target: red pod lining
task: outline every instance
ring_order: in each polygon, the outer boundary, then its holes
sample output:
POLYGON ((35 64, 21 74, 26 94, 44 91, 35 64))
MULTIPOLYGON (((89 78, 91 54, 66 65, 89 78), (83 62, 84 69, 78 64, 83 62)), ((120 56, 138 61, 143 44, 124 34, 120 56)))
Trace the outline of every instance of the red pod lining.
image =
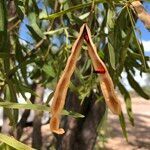
POLYGON ((84 38, 88 44, 90 42, 89 39, 88 33, 87 32, 85 27, 83 33, 84 38))
POLYGON ((94 73, 103 74, 105 74, 106 70, 102 67, 100 69, 96 70, 94 70, 94 73))

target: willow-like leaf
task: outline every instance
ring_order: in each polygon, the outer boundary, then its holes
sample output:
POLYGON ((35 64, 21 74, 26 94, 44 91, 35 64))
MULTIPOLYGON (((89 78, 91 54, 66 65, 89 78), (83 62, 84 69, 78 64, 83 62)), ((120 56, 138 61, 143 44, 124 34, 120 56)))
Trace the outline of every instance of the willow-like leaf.
POLYGON ((128 137, 126 129, 126 124, 124 116, 122 112, 121 113, 119 116, 120 123, 123 133, 123 134, 127 141, 128 141, 128 137))
POLYGON ((66 27, 62 28, 61 28, 49 31, 43 33, 46 35, 49 35, 60 34, 64 32, 64 30, 69 29, 66 27))
POLYGON ((118 85, 119 89, 121 93, 124 97, 125 102, 126 106, 127 113, 129 118, 129 120, 134 127, 134 119, 132 109, 132 104, 130 95, 126 88, 123 86, 121 82, 119 82, 118 85))
MULTIPOLYGON (((38 104, 34 104, 30 103, 24 104, 9 102, 4 102, 4 100, 0 99, 0 107, 6 108, 17 109, 27 109, 39 111, 48 111, 48 112, 50 111, 49 106, 38 104)), ((75 118, 83 118, 84 116, 82 114, 71 111, 63 110, 61 111, 61 115, 64 115, 71 116, 75 118)))
POLYGON ((127 8, 127 9, 131 23, 134 35, 134 37, 136 41, 137 46, 140 54, 142 58, 142 62, 144 67, 144 70, 147 70, 146 61, 145 62, 144 52, 143 52, 138 40, 136 36, 135 29, 134 28, 135 26, 133 17, 128 7, 127 8))
POLYGON ((0 133, 0 141, 5 143, 10 146, 16 149, 17 150, 36 150, 18 141, 14 138, 0 133))
MULTIPOLYGON (((93 2, 88 2, 90 3, 80 4, 69 8, 69 9, 58 12, 44 17, 43 15, 42 18, 39 19, 44 19, 49 20, 54 19, 61 16, 62 15, 66 14, 66 13, 74 11, 79 9, 83 9, 84 7, 88 7, 92 5, 93 2)), ((100 3, 104 3, 107 1, 105 0, 95 0, 94 3, 96 4, 100 3)))
POLYGON ((124 67, 124 64, 127 57, 128 48, 130 41, 131 35, 131 31, 132 30, 128 31, 127 35, 126 35, 124 44, 122 49, 121 50, 120 58, 119 67, 119 73, 121 73, 124 67))
POLYGON ((150 96, 146 93, 144 91, 140 85, 138 83, 131 74, 130 72, 127 72, 127 78, 129 82, 129 83, 134 90, 141 96, 146 99, 150 99, 150 96))
POLYGON ((111 43, 108 43, 109 56, 110 60, 111 67, 115 70, 116 69, 115 62, 115 52, 113 46, 112 47, 111 43))

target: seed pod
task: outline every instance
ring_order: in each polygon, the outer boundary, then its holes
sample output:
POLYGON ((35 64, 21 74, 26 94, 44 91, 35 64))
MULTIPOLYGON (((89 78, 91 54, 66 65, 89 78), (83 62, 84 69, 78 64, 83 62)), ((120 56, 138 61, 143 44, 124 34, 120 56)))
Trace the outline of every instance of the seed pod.
POLYGON ((102 73, 106 73, 105 72, 107 69, 105 65, 98 55, 97 52, 96 46, 95 45, 92 40, 91 35, 91 33, 89 28, 85 23, 84 36, 85 41, 86 39, 88 49, 88 53, 92 61, 92 63, 94 67, 95 71, 102 73))
POLYGON ((106 103, 110 110, 115 114, 119 115, 121 112, 121 106, 120 102, 117 97, 115 93, 114 87, 113 83, 106 66, 105 65, 98 55, 97 52, 96 46, 94 44, 91 38, 91 34, 90 30, 87 25, 85 26, 86 30, 84 30, 84 34, 86 34, 86 39, 85 39, 87 42, 88 52, 93 64, 95 70, 99 72, 100 73, 99 78, 100 76, 100 86, 106 103), (88 41, 86 40, 87 38, 88 36, 88 41))
POLYGON ((81 47, 84 39, 87 43, 88 51, 90 57, 92 61, 92 63, 96 72, 100 73, 100 83, 101 87, 106 103, 110 109, 114 114, 120 114, 121 112, 121 106, 119 101, 116 95, 114 90, 114 86, 110 76, 106 67, 102 60, 99 57, 97 53, 96 47, 93 42, 91 38, 91 34, 90 30, 87 25, 88 24, 83 24, 80 30, 80 32, 77 39, 73 45, 70 56, 69 57, 65 68, 60 78, 56 87, 52 104, 51 108, 51 112, 52 116, 50 122, 50 127, 51 131, 56 133, 58 134, 62 134, 66 131, 63 130, 65 129, 59 128, 60 120, 60 115, 65 103, 65 100, 67 92, 69 85, 70 79, 75 69, 76 63, 79 56, 81 47))
POLYGON ((110 110, 115 114, 120 115, 121 113, 121 105, 119 100, 116 94, 114 89, 114 85, 110 76, 108 72, 108 70, 105 74, 101 74, 100 77, 100 85, 103 95, 105 99, 105 101, 110 110))
POLYGON ((136 1, 132 2, 130 6, 137 15, 138 17, 144 24, 147 29, 150 29, 150 14, 147 13, 147 12, 140 1, 136 1))
POLYGON ((60 79, 59 80, 55 90, 54 96, 51 108, 51 112, 52 116, 50 122, 50 130, 58 134, 62 134, 66 131, 63 130, 65 129, 59 128, 60 120, 60 115, 65 103, 66 96, 69 85, 70 79, 75 69, 76 63, 79 56, 81 47, 83 42, 83 32, 84 26, 82 26, 80 30, 80 32, 77 39, 73 45, 70 56, 69 57, 67 61, 66 67, 65 68, 62 74, 60 79))

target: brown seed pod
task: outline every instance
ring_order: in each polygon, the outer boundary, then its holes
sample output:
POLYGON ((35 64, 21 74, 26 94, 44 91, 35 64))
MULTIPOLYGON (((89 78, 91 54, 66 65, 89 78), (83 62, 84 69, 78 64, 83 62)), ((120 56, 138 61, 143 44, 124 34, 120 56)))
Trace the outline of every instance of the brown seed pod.
POLYGON ((63 130, 65 129, 59 128, 60 120, 60 115, 65 103, 65 100, 67 92, 69 85, 70 79, 75 69, 76 63, 79 56, 82 45, 84 38, 87 43, 88 51, 90 57, 92 61, 92 63, 96 72, 100 73, 100 83, 101 87, 106 103, 110 109, 114 114, 120 114, 121 110, 121 106, 119 101, 115 93, 113 83, 106 67, 102 60, 99 57, 97 53, 96 47, 93 42, 91 38, 91 34, 90 30, 87 25, 88 24, 83 24, 80 30, 80 32, 77 39, 73 45, 70 56, 69 57, 65 68, 60 78, 56 87, 52 104, 51 108, 51 112, 52 116, 50 122, 50 127, 51 131, 56 133, 58 134, 62 134, 66 131, 63 130))
POLYGON ((104 73, 106 74, 101 74, 100 79, 100 84, 103 95, 105 99, 105 101, 110 110, 115 114, 120 115, 121 113, 121 105, 119 100, 116 94, 114 89, 114 85, 110 76, 108 72, 104 73))
POLYGON ((105 101, 109 108, 114 114, 118 114, 118 116, 121 112, 121 106, 120 102, 117 97, 115 93, 114 86, 111 78, 107 69, 105 65, 98 55, 97 52, 96 47, 93 42, 91 38, 91 34, 90 30, 86 24, 86 31, 88 36, 89 42, 87 42, 88 52, 90 57, 91 57, 93 65, 95 70, 101 70, 99 71, 100 73, 100 85, 105 101))
POLYGON ((69 85, 70 79, 75 69, 76 63, 79 56, 81 47, 83 42, 83 32, 84 26, 82 26, 80 30, 80 32, 77 39, 74 44, 72 48, 71 53, 67 61, 66 67, 65 68, 62 74, 60 79, 59 80, 55 90, 54 96, 51 108, 51 112, 52 116, 50 122, 50 127, 51 131, 56 133, 59 134, 63 134, 65 129, 59 128, 60 120, 60 115, 65 103, 65 100, 67 92, 69 85))
POLYGON ((140 1, 135 1, 133 2, 132 2, 130 6, 138 17, 144 24, 146 28, 150 29, 150 14, 147 13, 147 12, 140 1))

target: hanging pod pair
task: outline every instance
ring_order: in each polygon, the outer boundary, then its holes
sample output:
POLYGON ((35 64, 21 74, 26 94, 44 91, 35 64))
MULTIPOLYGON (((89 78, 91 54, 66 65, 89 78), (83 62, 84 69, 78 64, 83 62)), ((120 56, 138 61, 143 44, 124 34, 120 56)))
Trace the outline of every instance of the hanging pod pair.
POLYGON ((106 103, 107 105, 113 113, 119 115, 121 112, 121 105, 116 95, 114 90, 114 86, 112 80, 106 67, 102 60, 98 56, 96 47, 93 42, 91 38, 91 33, 89 28, 85 22, 80 29, 80 32, 77 39, 74 43, 72 47, 71 53, 67 61, 67 63, 63 72, 60 78, 56 87, 51 107, 51 111, 50 130, 55 133, 58 134, 62 134, 65 132, 63 128, 59 128, 60 122, 60 118, 61 112, 64 106, 68 88, 71 77, 75 69, 76 65, 76 63, 80 54, 80 51, 84 40, 86 41, 88 50, 88 53, 92 61, 95 71, 99 73, 100 82, 100 86, 106 103))

